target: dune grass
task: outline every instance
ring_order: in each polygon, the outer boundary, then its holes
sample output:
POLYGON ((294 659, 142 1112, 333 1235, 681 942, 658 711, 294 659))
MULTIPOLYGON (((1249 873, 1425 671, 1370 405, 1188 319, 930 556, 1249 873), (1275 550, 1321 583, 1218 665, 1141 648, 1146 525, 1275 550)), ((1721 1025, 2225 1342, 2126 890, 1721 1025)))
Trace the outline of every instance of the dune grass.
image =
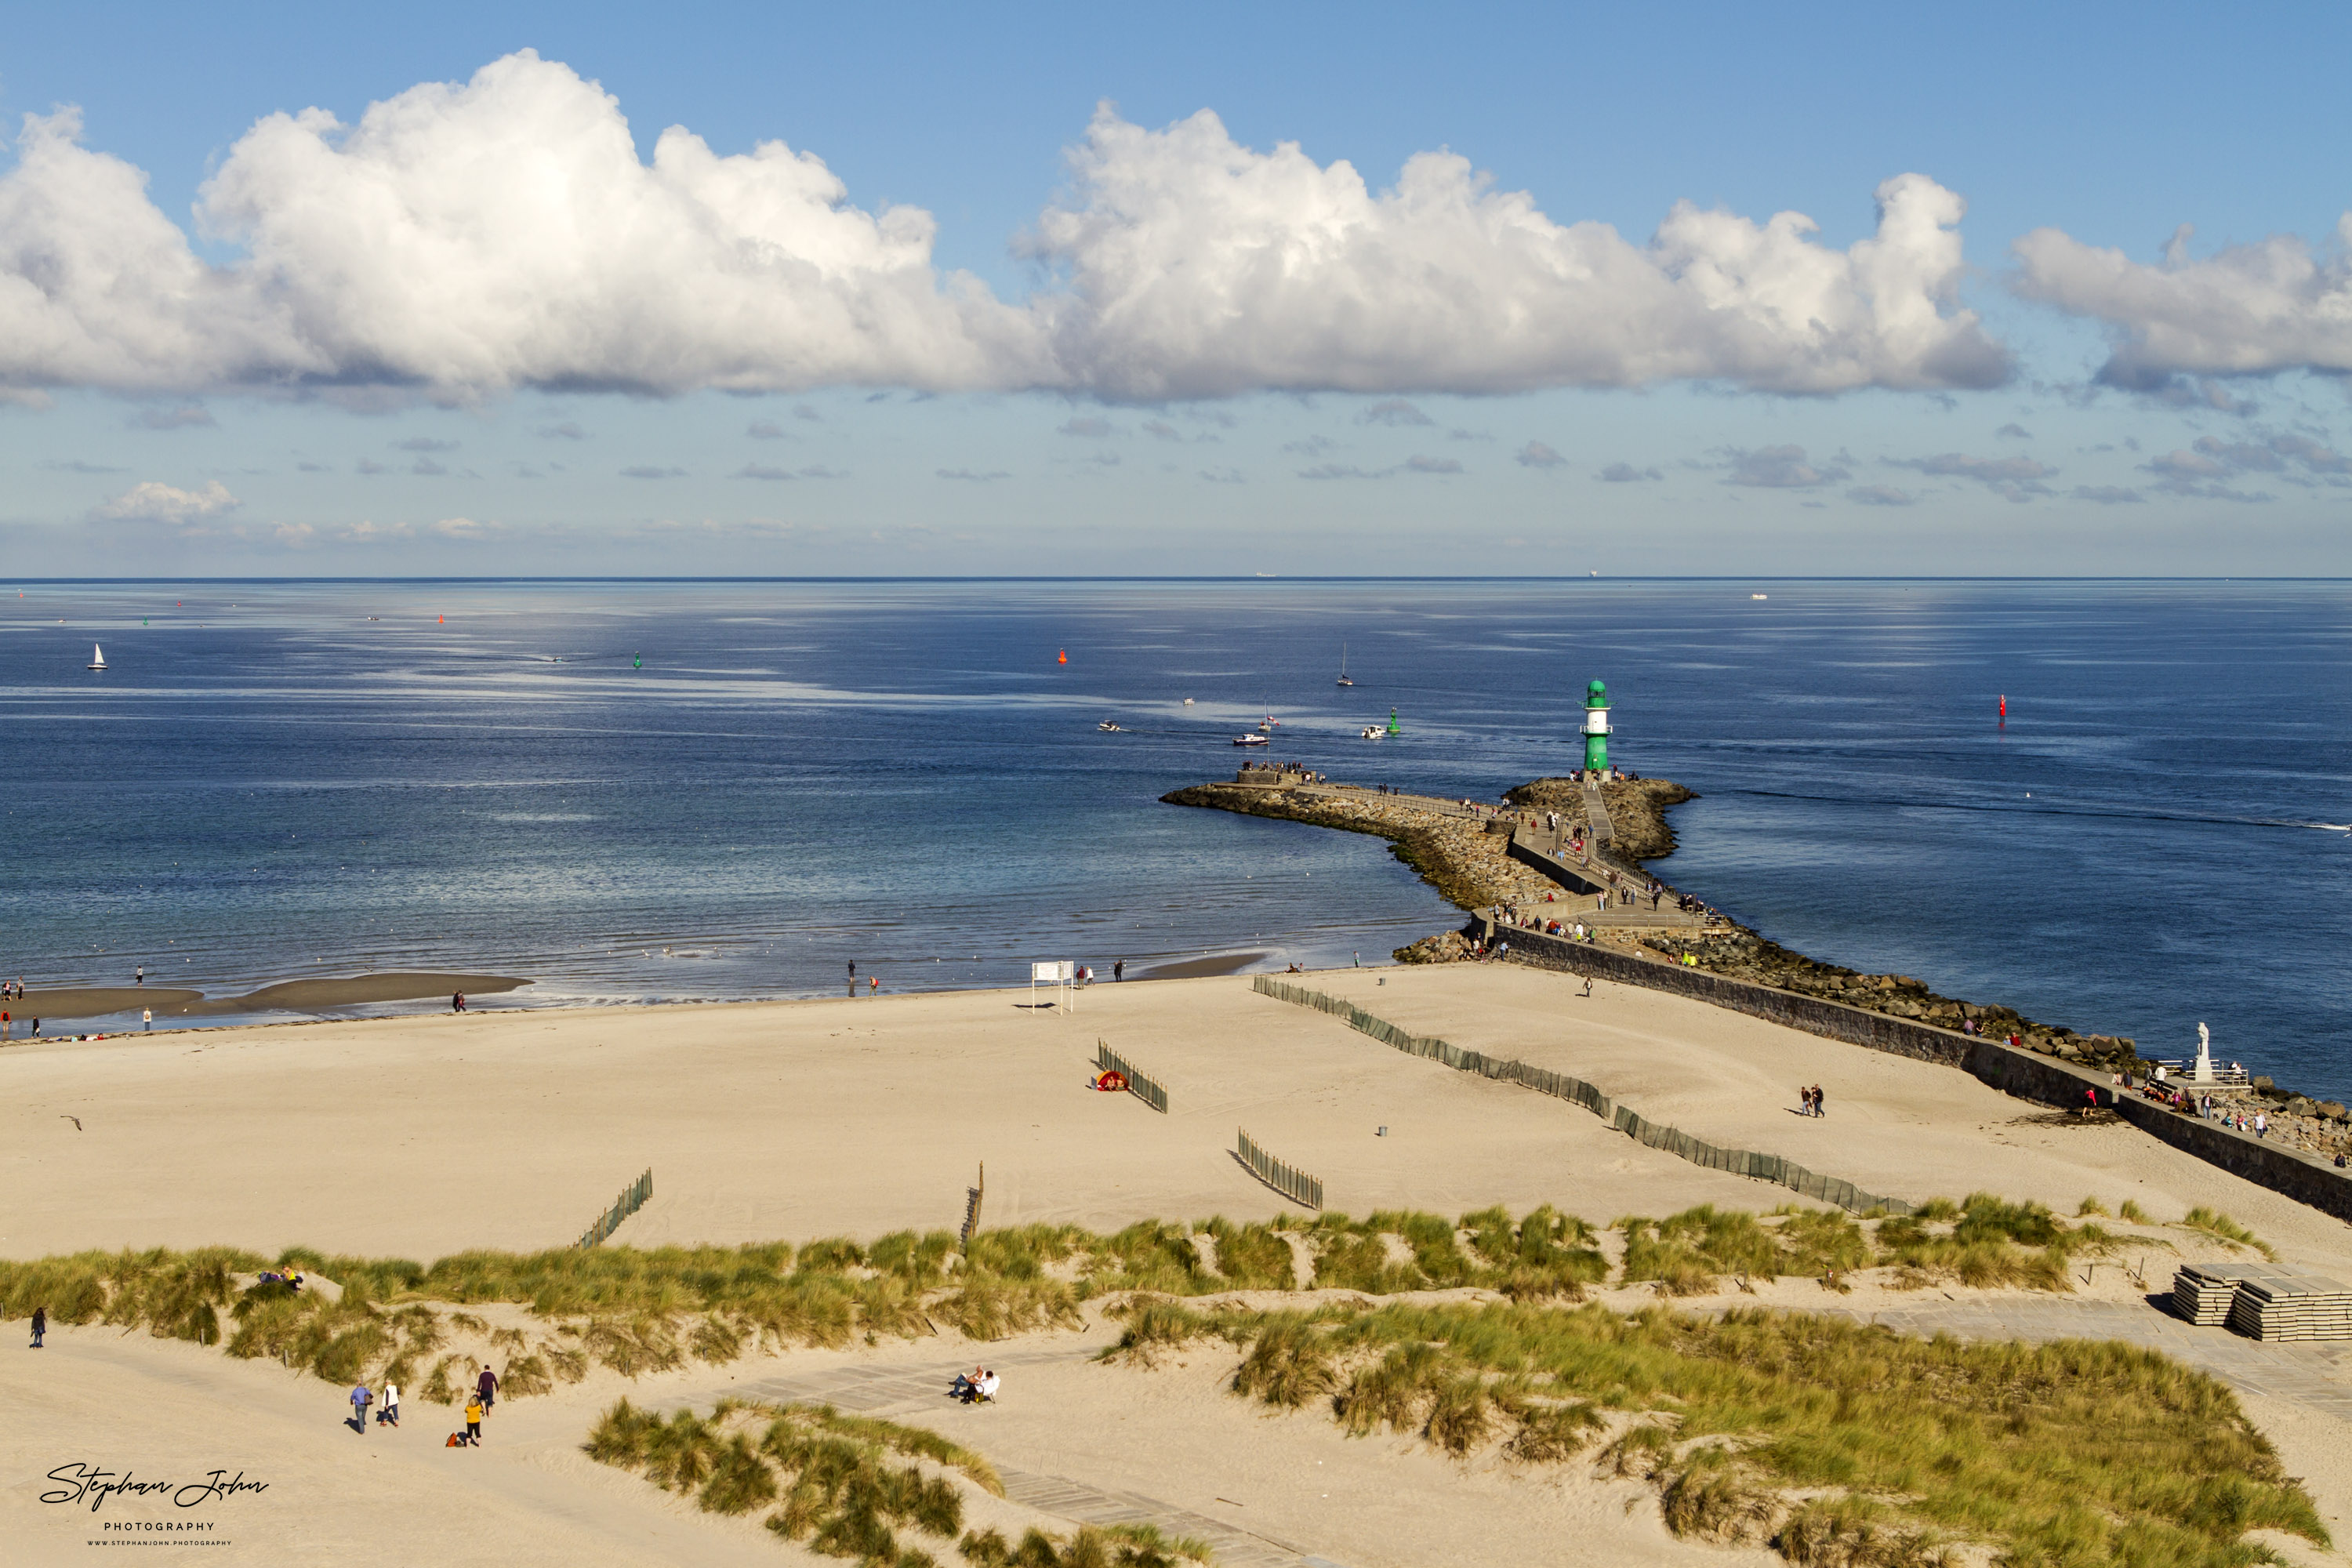
POLYGON ((1009 1544, 997 1531, 968 1533, 959 1544, 960 1553, 974 1568, 1179 1568, 1183 1562, 1208 1563, 1212 1557, 1208 1544, 1190 1537, 1169 1537, 1150 1524, 1115 1524, 1103 1526, 1083 1526, 1072 1537, 1056 1537, 1034 1528, 1026 1531, 1017 1544, 1009 1544))
POLYGON ((1457 1455, 1496 1442, 1513 1456, 1553 1461, 1589 1450, 1614 1412, 1635 1421, 1603 1456, 1620 1472, 1650 1478, 1676 1531, 1707 1539, 1775 1542, 1793 1562, 1930 1562, 1948 1542, 1988 1543, 2019 1563, 2220 1565, 2260 1560, 2241 1537, 2261 1526, 2328 1542, 2314 1506, 2219 1382, 2127 1345, 2067 1342, 2034 1346, 1915 1340, 1843 1321, 1751 1309, 1702 1321, 1655 1309, 1630 1318, 1603 1308, 1393 1304, 1301 1312, 1194 1314, 1199 1327, 1244 1342, 1235 1391, 1276 1405, 1323 1405, 1353 1433, 1409 1432, 1457 1455))
MULTIPOLYGON (((839 1237, 792 1244, 461 1252, 431 1263, 334 1255, 298 1246, 272 1258, 231 1248, 94 1252, 0 1265, 0 1316, 21 1319, 41 1305, 58 1324, 106 1322, 272 1360, 338 1384, 390 1374, 428 1401, 454 1398, 467 1380, 448 1342, 455 1334, 502 1354, 510 1397, 580 1381, 593 1364, 632 1377, 761 1352, 925 1335, 950 1327, 979 1340, 1080 1323, 1083 1302, 1120 1292, 1186 1298, 1237 1289, 1293 1290, 1298 1256, 1311 1261, 1313 1287, 1380 1296, 1470 1286, 1522 1302, 1579 1300, 1611 1272, 1590 1223, 1544 1205, 1516 1219, 1499 1206, 1449 1218, 1405 1210, 1237 1225, 1220 1216, 1194 1226, 1144 1221, 1107 1236, 1052 1224, 980 1232, 961 1251, 950 1231, 899 1231, 864 1245, 839 1237), (236 1278, 294 1265, 341 1286, 341 1300, 236 1278), (492 1302, 526 1307, 543 1328, 492 1327, 471 1309, 492 1302)), ((1814 1277, 1841 1289, 1844 1274, 1877 1262, 1903 1269, 1902 1279, 2067 1289, 2069 1258, 2098 1255, 2115 1245, 2095 1225, 2058 1220, 2047 1208, 1977 1194, 1865 1227, 1843 1212, 1786 1205, 1762 1215, 1704 1205, 1657 1220, 1628 1216, 1622 1280, 1683 1295, 1719 1289, 1725 1278, 1814 1277)), ((2185 1223, 2241 1245, 2269 1249, 2226 1216, 2198 1209, 2185 1223)))
POLYGON ((667 1417, 636 1409, 625 1399, 607 1409, 592 1429, 583 1449, 600 1462, 634 1471, 663 1489, 691 1497, 702 1510, 738 1516, 774 1505, 765 1527, 823 1553, 901 1568, 937 1563, 934 1557, 897 1539, 901 1529, 953 1541, 962 1527, 962 1494, 952 1481, 914 1465, 892 1465, 888 1456, 919 1454, 957 1468, 1001 1495, 1002 1485, 985 1461, 931 1432, 869 1417, 844 1417, 829 1407, 721 1403, 708 1417, 682 1409, 667 1417))
POLYGON ((2274 1249, 2248 1228, 2237 1223, 2225 1214, 2200 1205, 2192 1208, 2179 1224, 2184 1227, 2197 1230, 2235 1245, 2251 1248, 2258 1252, 2266 1259, 2275 1262, 2278 1256, 2274 1249))
POLYGON ((1032 1530, 1013 1544, 992 1531, 962 1534, 964 1498, 953 1480, 892 1458, 920 1458, 954 1471, 992 1495, 1003 1495, 1002 1479, 985 1459, 928 1428, 838 1412, 831 1406, 722 1401, 706 1415, 686 1408, 667 1416, 635 1408, 625 1398, 605 1410, 582 1447, 593 1459, 640 1474, 655 1486, 691 1498, 702 1510, 738 1517, 769 1508, 765 1528, 825 1555, 850 1558, 874 1568, 936 1568, 949 1543, 975 1568, 1176 1568, 1182 1560, 1209 1561, 1207 1544, 1189 1538, 1172 1538, 1146 1524, 1087 1527, 1067 1539, 1032 1530))
POLYGON ((1768 1216, 1701 1205, 1659 1221, 1628 1215, 1613 1226, 1627 1235, 1623 1276, 1625 1282, 1654 1281, 1671 1295, 1706 1294, 1719 1288, 1722 1276, 1772 1278, 1780 1275, 1828 1277, 1867 1267, 1875 1260, 1872 1241, 1852 1217, 1840 1212, 1785 1207, 1768 1216))

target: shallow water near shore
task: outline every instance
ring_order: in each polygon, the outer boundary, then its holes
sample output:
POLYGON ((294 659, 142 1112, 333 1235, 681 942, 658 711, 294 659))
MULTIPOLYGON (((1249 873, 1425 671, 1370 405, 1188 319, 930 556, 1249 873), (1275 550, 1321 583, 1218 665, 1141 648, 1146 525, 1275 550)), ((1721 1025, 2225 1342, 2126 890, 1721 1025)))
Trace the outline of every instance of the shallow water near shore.
POLYGON ((2324 1097, 2352 1095, 2352 1005, 2343 995, 2352 911, 2352 590, 2341 584, 1359 582, 1234 583, 341 583, 29 584, 0 605, 0 717, 14 756, 0 891, 11 913, 0 972, 41 984, 121 984, 142 963, 152 982, 236 994, 272 982, 383 969, 496 971, 535 982, 485 1005, 838 994, 850 961, 890 990, 1023 984, 1033 958, 1146 968, 1248 953, 1263 967, 1369 962, 1456 917, 1374 839, 1156 804, 1171 787, 1231 774, 1234 735, 1269 711, 1283 721, 1266 752, 1349 780, 1480 796, 1573 765, 1582 683, 1610 681, 1620 763, 1695 787, 1664 873, 1793 948, 2181 1056, 2207 1020, 2219 1053, 2324 1097), (1404 733, 1371 743, 1356 733, 1394 707, 1404 733), (1334 685, 1343 640, 1354 688, 1334 685))

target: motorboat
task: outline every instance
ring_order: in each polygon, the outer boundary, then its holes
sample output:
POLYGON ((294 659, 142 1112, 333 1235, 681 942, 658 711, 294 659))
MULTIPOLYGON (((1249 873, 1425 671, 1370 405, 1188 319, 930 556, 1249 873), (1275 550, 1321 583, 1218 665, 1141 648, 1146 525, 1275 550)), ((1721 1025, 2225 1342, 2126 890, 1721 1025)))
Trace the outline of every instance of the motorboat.
POLYGON ((1270 745, 1270 738, 1265 734, 1255 733, 1245 733, 1235 738, 1232 743, 1236 746, 1247 747, 1270 745))
POLYGON ((1368 740, 1379 740, 1385 739, 1388 732, 1384 727, 1377 724, 1366 725, 1361 731, 1361 738, 1368 740))
POLYGON ((1187 706, 1192 706, 1195 704, 1195 700, 1188 697, 1182 700, 1182 705, 1187 706))
POLYGON ((1104 732, 1122 732, 1122 726, 1114 721, 1105 721, 1098 723, 1097 730, 1104 732))
POLYGON ((1261 732, 1270 733, 1274 729, 1279 727, 1280 721, 1269 714, 1263 719, 1257 727, 1261 732))

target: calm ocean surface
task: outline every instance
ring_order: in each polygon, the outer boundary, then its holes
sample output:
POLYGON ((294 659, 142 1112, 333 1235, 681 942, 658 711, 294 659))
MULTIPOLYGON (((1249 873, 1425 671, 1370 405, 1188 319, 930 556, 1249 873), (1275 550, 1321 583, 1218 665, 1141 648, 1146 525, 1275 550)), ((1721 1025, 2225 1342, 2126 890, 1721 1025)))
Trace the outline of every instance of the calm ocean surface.
POLYGON ((7 749, 0 970, 46 984, 153 979, 232 993, 279 979, 402 966, 519 973, 538 983, 501 1003, 805 994, 840 988, 850 959, 890 990, 1022 984, 1033 957, 1143 968, 1211 954, 1263 953, 1262 967, 1370 961, 1456 918, 1373 839, 1155 804, 1160 793, 1234 768, 1232 736, 1269 710, 1284 721, 1272 752, 1348 779, 1478 795, 1575 765, 1578 692, 1595 676, 1611 684, 1620 763, 1693 787, 1666 876, 1800 951, 2183 1055, 2207 1020, 2221 1054, 2324 1097, 2352 1098, 2352 842, 2315 825, 2352 821, 2352 585, 2336 584, 1261 581, 1240 583, 27 583, 0 604, 0 741, 7 749), (1403 736, 1372 744, 1356 731, 1395 707, 1403 736), (1344 640, 1354 689, 1334 685, 1344 640))

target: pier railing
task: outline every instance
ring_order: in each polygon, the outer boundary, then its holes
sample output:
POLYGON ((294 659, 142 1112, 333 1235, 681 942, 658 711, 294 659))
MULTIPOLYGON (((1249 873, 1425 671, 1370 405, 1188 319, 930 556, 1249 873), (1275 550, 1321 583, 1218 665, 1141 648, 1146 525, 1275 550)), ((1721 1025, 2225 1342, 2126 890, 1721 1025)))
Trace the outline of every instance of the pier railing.
POLYGON ((614 1205, 582 1235, 577 1244, 580 1249, 593 1248, 614 1233, 624 1221, 642 1207, 651 1195, 652 1188, 650 1169, 625 1189, 614 1205))
POLYGON ((1248 1135, 1245 1130, 1239 1130, 1237 1152, 1244 1163, 1262 1181, 1280 1194, 1319 1212, 1323 1207, 1323 1181, 1271 1156, 1248 1135))
POLYGON ((1119 1073, 1126 1081, 1128 1091, 1159 1112, 1167 1114, 1169 1104, 1167 1093, 1163 1086, 1139 1069, 1098 1038, 1097 1067, 1119 1073))
POLYGON ((1630 1108, 1615 1104, 1595 1086, 1572 1076, 1455 1047, 1437 1037, 1415 1036, 1341 999, 1262 975, 1254 979, 1254 989, 1272 998, 1325 1012, 1396 1049, 1493 1079, 1515 1083, 1582 1106, 1642 1144, 1709 1168, 1776 1184, 1857 1214, 1878 1209, 1896 1215, 1913 1212, 1909 1201, 1870 1193, 1843 1179, 1824 1175, 1779 1155, 1713 1145, 1674 1128, 1651 1122, 1630 1108))

